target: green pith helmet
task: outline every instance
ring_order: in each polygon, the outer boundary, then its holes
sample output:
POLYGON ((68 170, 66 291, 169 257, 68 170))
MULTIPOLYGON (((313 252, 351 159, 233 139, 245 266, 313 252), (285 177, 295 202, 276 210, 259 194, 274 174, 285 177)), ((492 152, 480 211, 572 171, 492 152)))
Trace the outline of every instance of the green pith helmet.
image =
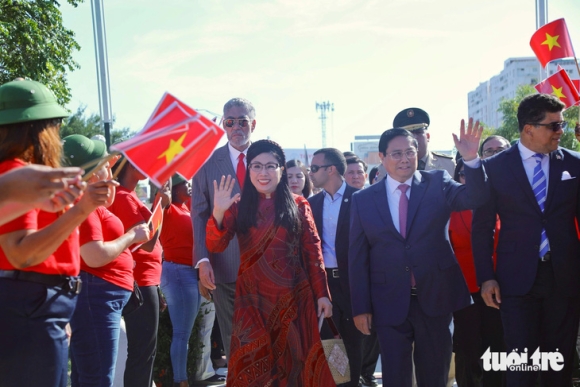
POLYGON ((182 183, 187 182, 187 180, 182 177, 182 176, 178 174, 174 174, 171 179, 172 187, 182 183))
POLYGON ((0 87, 0 125, 10 124, 47 119, 60 118, 69 117, 68 111, 58 104, 56 97, 47 87, 37 81, 20 79, 6 83, 0 87))
POLYGON ((102 157, 106 155, 106 144, 98 140, 92 140, 82 135, 75 134, 65 137, 63 140, 63 153, 66 163, 71 166, 79 167, 89 162, 102 157))

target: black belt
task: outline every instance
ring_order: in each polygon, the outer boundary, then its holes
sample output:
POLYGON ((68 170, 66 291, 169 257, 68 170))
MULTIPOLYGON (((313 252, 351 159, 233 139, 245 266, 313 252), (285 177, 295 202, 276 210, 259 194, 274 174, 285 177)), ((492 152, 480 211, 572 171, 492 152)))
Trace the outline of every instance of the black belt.
POLYGON ((327 274, 329 277, 334 278, 339 278, 339 272, 338 268, 326 268, 327 274))
POLYGON ((39 283, 51 287, 60 287, 68 290, 73 293, 78 294, 80 293, 82 286, 82 282, 79 277, 56 275, 52 275, 35 272, 30 272, 15 270, 10 271, 0 270, 0 278, 5 278, 9 279, 39 283))
POLYGON ((540 257, 540 262, 547 262, 551 260, 551 252, 549 251, 542 257, 540 257))

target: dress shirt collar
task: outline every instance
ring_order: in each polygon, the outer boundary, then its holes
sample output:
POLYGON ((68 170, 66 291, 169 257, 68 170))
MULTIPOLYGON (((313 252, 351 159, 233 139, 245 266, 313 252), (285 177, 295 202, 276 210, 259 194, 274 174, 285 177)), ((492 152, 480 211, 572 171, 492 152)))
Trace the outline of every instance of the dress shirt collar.
POLYGON ((399 185, 403 184, 407 184, 410 188, 412 186, 412 182, 414 175, 406 181, 403 183, 401 183, 392 178, 387 174, 387 178, 385 180, 386 187, 388 194, 394 194, 394 192, 398 189, 399 185))
POLYGON ((247 148, 242 152, 236 149, 228 142, 228 147, 232 160, 237 160, 239 156, 240 153, 245 153, 243 154, 247 155, 247 151, 249 147, 247 148))
POLYGON ((521 141, 518 141, 518 149, 520 153, 522 160, 526 160, 534 156, 537 152, 535 152, 524 146, 521 141))
POLYGON ((326 199, 327 196, 328 197, 332 200, 334 200, 338 197, 340 197, 344 196, 344 194, 346 187, 346 183, 343 179, 343 182, 341 186, 337 191, 334 196, 330 195, 327 191, 323 189, 323 193, 326 199))

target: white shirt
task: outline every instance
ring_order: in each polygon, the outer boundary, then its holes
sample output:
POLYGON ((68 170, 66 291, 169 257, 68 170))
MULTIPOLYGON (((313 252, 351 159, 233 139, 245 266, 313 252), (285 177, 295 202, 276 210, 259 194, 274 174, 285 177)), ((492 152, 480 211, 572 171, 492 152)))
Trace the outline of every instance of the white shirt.
POLYGON ((387 174, 387 178, 385 180, 387 195, 388 202, 391 215, 393 223, 396 229, 400 232, 399 225, 399 203, 401 196, 402 192, 398 189, 399 185, 403 184, 407 184, 409 187, 406 192, 407 198, 410 198, 410 195, 413 177, 410 178, 403 183, 398 182, 392 178, 387 174))
POLYGON ((228 142, 228 146, 230 158, 233 166, 234 171, 237 171, 238 159, 240 153, 244 153, 245 156, 243 160, 245 166, 247 166, 247 151, 249 147, 247 148, 242 152, 236 149, 228 142))
MULTIPOLYGON (((533 156, 537 153, 529 149, 522 144, 521 141, 518 141, 518 149, 520 153, 525 171, 529 182, 531 187, 533 186, 532 184, 533 180, 534 170, 537 164, 537 159, 533 156)), ((549 154, 545 154, 541 161, 541 167, 546 179, 546 198, 548 193, 549 175, 549 154)), ((548 238, 548 249, 550 249, 550 244, 548 238)))
POLYGON ((322 251, 325 267, 330 269, 338 267, 335 244, 336 238, 336 234, 338 223, 338 219, 343 198, 346 187, 346 183, 344 180, 341 186, 333 196, 324 190, 323 191, 324 198, 323 203, 323 209, 322 213, 323 217, 322 238, 322 251))
MULTIPOLYGON (((528 180, 532 186, 534 171, 537 164, 536 158, 532 157, 538 152, 534 152, 526 147, 518 140, 518 148, 528 180)), ((543 171, 546 178, 546 196, 548 191, 547 192, 549 181, 549 155, 545 154, 543 158, 542 157, 541 166, 543 171)))

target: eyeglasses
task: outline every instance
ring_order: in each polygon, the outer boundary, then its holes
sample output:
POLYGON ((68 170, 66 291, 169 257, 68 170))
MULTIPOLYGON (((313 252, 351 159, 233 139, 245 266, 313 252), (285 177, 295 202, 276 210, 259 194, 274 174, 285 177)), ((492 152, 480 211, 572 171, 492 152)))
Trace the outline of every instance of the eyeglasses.
POLYGON ((310 169, 311 172, 314 173, 318 172, 320 168, 327 168, 334 165, 335 164, 322 165, 318 166, 320 165, 311 164, 310 169))
POLYGON ((388 156, 389 156, 394 160, 401 160, 404 154, 407 159, 411 159, 417 156, 417 149, 409 149, 405 151, 397 151, 389 153, 384 154, 388 156))
POLYGON ((565 121, 560 121, 562 122, 554 122, 546 124, 540 123, 529 123, 530 125, 539 126, 543 126, 548 128, 555 132, 559 131, 560 129, 564 130, 567 128, 567 124, 569 124, 565 121))
POLYGON ((502 151, 506 150, 506 148, 500 147, 501 148, 494 149, 490 148, 485 150, 482 152, 484 156, 489 157, 502 152, 502 151))
POLYGON ((265 168, 267 172, 272 172, 278 169, 279 168, 279 164, 275 163, 268 163, 264 165, 265 164, 257 163, 250 163, 249 165, 249 169, 254 172, 258 173, 262 171, 265 168))
POLYGON ((235 125, 236 121, 240 127, 245 128, 249 126, 250 120, 248 119, 225 119, 223 122, 224 125, 229 128, 233 127, 235 125))

